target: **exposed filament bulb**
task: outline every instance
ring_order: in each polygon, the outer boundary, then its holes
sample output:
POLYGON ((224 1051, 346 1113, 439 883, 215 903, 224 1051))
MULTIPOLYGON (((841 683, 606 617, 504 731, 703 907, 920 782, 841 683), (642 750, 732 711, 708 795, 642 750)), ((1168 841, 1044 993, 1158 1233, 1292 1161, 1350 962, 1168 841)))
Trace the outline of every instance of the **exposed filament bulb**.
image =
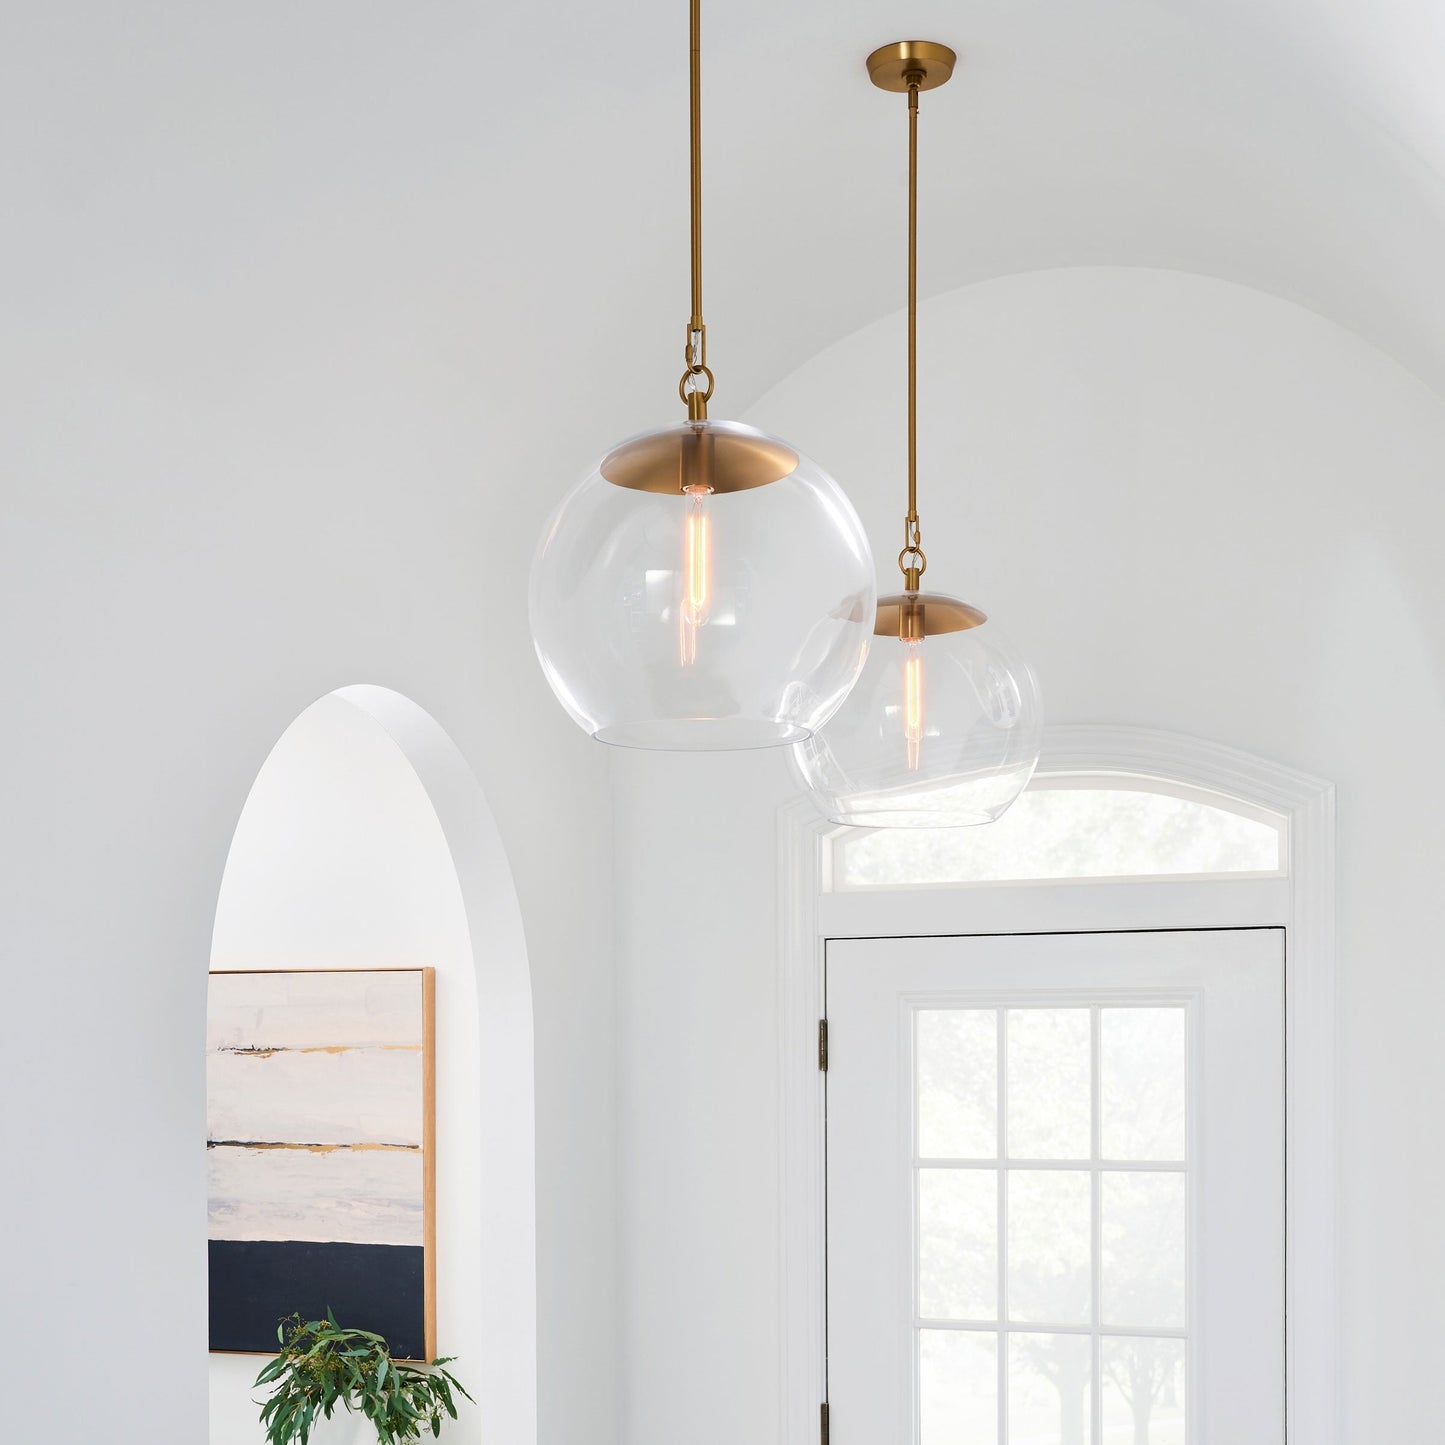
POLYGON ((706 504, 712 488, 701 485, 690 485, 683 489, 688 501, 682 539, 683 585, 679 613, 679 648, 682 665, 690 665, 697 660, 697 630, 708 621, 711 609, 712 569, 710 518, 706 504))
POLYGON ((904 673, 904 725, 907 753, 907 766, 910 771, 916 771, 919 766, 924 724, 923 675, 921 647, 919 641, 908 641, 904 673))

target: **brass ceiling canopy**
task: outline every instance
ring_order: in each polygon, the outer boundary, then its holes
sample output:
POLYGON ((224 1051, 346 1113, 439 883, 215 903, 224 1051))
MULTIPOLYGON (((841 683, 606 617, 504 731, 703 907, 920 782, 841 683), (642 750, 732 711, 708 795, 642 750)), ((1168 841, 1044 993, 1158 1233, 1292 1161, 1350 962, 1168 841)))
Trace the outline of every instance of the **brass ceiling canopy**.
POLYGON ((799 464, 796 452, 777 440, 749 430, 732 431, 725 422, 693 422, 668 430, 650 432, 620 445, 605 457, 599 468, 604 479, 618 487, 674 496, 690 487, 700 487, 717 496, 762 487, 791 475, 799 464))
POLYGON ((972 605, 947 595, 913 591, 879 597, 873 634, 920 642, 926 637, 967 630, 981 625, 987 621, 987 614, 972 605))
POLYGON ((950 79, 957 61, 956 52, 946 45, 924 41, 903 41, 882 46, 870 54, 866 62, 871 82, 882 89, 897 93, 906 93, 911 88, 926 91, 939 87, 950 79))

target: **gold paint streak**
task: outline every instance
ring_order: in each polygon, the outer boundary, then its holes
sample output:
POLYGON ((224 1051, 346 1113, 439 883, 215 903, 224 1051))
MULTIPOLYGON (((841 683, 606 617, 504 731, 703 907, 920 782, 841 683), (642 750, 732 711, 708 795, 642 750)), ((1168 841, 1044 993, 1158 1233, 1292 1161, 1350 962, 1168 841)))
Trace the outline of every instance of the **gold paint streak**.
POLYGON ((421 1152, 421 1145, 365 1142, 350 1144, 298 1143, 227 1140, 213 1141, 207 1140, 207 1148, 236 1148, 254 1150, 292 1150, 312 1153, 349 1152, 421 1152))
POLYGON ((298 1048, 287 1046, 264 1047, 258 1046, 220 1046, 217 1052, 258 1059, 264 1059, 283 1053, 313 1054, 317 1053, 338 1054, 350 1052, 383 1051, 422 1052, 422 1045, 381 1044, 377 1045, 347 1045, 313 1046, 298 1048))
POLYGON ((337 1054, 355 1051, 399 1051, 421 1053, 421 1045, 382 1044, 384 1045, 370 1045, 348 1046, 343 1045, 327 1046, 316 1046, 284 1051, 292 1051, 302 1053, 320 1053, 337 1054))

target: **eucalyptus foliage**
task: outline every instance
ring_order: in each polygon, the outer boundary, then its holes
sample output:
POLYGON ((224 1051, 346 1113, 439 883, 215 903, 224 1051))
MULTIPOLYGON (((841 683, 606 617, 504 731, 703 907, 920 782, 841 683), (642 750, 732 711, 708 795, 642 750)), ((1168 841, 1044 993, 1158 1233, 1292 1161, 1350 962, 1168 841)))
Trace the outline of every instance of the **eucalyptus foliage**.
POLYGON ((425 1430, 439 1437, 444 1416, 457 1418, 453 1391, 471 1400, 464 1387, 444 1368, 454 1357, 442 1357, 424 1366, 393 1361, 384 1337, 364 1330, 339 1327, 329 1309, 325 1321, 304 1321, 294 1314, 277 1329, 281 1351, 259 1374, 254 1385, 276 1385, 260 1413, 267 1445, 308 1445, 313 1427, 339 1409, 361 1414, 374 1424, 380 1445, 395 1445, 420 1440, 425 1430))

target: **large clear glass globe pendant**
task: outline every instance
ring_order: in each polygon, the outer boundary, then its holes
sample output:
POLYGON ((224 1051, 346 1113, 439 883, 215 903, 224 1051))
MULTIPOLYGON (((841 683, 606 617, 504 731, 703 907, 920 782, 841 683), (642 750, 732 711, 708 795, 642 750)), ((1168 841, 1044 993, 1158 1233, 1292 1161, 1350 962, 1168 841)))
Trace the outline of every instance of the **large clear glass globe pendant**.
POLYGON ((535 647, 546 678, 565 709, 588 733, 605 742, 641 748, 715 751, 789 744, 808 738, 834 713, 859 675, 868 650, 876 598, 873 564, 864 529, 848 499, 828 475, 786 443, 748 426, 707 418, 714 382, 707 361, 701 278, 700 0, 690 0, 692 304, 680 390, 688 420, 635 437, 610 451, 560 504, 544 532, 530 571, 530 618, 535 647))
POLYGON ((883 89, 907 94, 909 127, 908 245, 908 502, 900 562, 904 591, 879 600, 873 627, 874 639, 862 676, 836 715, 820 732, 794 746, 792 759, 815 804, 833 822, 866 826, 937 828, 987 823, 999 818, 1026 787, 1036 766, 1043 738, 1039 689, 1032 670, 999 627, 978 608, 947 595, 920 590, 926 566, 917 507, 916 327, 917 269, 917 123, 920 93, 947 82, 957 59, 951 48, 929 42, 903 42, 882 47, 867 58, 870 78, 883 89))
POLYGON ((862 523, 839 486, 815 464, 774 437, 738 423, 700 419, 642 434, 611 451, 559 506, 544 532, 531 573, 530 614, 536 653, 558 699, 578 724, 601 741, 644 749, 725 750, 788 744, 807 738, 832 716, 858 677, 868 649, 875 605, 874 568, 862 523))

